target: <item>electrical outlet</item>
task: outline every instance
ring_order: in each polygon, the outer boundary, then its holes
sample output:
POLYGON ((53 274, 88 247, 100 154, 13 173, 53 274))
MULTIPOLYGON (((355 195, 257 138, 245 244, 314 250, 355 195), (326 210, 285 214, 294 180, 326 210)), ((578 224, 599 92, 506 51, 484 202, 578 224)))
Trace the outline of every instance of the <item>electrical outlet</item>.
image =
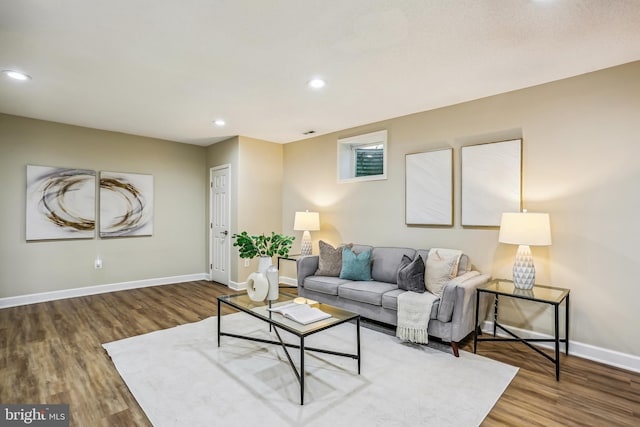
POLYGON ((249 267, 250 265, 250 260, 248 259, 244 259, 244 267, 249 267))
POLYGON ((102 261, 100 257, 97 257, 94 262, 94 268, 97 269, 102 269, 103 266, 102 261))

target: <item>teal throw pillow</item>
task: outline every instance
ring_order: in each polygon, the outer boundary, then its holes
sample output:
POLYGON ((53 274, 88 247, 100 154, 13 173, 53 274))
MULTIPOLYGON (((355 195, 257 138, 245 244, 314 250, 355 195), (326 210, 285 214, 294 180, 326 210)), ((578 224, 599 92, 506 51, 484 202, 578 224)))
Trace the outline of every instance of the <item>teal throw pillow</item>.
POLYGON ((369 281, 373 280, 371 274, 371 250, 369 249, 358 254, 356 254, 350 249, 344 246, 342 254, 342 268, 339 277, 343 279, 362 281, 369 281))

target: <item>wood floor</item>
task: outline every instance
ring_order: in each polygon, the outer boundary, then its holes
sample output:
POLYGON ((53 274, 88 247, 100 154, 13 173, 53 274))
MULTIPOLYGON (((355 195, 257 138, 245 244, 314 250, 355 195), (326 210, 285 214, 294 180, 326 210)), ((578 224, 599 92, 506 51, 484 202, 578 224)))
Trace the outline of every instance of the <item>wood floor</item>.
MULTIPOLYGON (((149 426, 149 422, 115 369, 100 344, 203 319, 216 314, 216 296, 230 292, 226 287, 204 281, 198 281, 62 300, 0 310, 0 403, 70 403, 72 426, 149 426)), ((571 356, 562 356, 561 381, 555 382, 553 365, 521 344, 489 343, 481 342, 478 354, 520 367, 520 371, 485 420, 483 426, 507 425, 512 426, 640 426, 640 374, 625 371, 571 356)), ((463 350, 472 351, 472 339, 461 344, 463 350)))

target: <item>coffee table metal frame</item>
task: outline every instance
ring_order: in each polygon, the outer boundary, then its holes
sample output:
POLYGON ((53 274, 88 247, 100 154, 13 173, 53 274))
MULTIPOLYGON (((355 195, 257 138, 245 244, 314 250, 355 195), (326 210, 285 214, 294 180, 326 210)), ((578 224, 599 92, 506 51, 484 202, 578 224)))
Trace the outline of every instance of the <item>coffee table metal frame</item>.
MULTIPOLYGON (((360 315, 325 304, 319 304, 318 308, 327 313, 332 314, 331 318, 305 325, 299 324, 280 315, 266 310, 267 307, 271 308, 272 302, 256 302, 249 299, 246 293, 219 296, 217 300, 218 318, 217 316, 218 327, 217 339, 219 348, 222 336, 226 336, 263 343, 280 345, 283 349, 291 367, 300 385, 300 404, 304 405, 304 379, 305 375, 304 364, 305 351, 311 351, 356 359, 358 374, 360 374, 361 366, 360 333, 360 315), (225 332, 221 331, 221 304, 225 304, 269 324, 269 329, 274 331, 278 341, 271 340, 225 332), (305 346, 304 341, 306 337, 344 323, 354 321, 356 325, 357 347, 357 354, 341 352, 305 346), (299 338, 300 344, 289 343, 284 341, 280 334, 279 329, 289 332, 299 338), (297 369, 287 347, 300 349, 300 369, 297 369), (265 308, 265 314, 260 313, 256 308, 265 308)), ((279 300, 273 302, 292 302, 296 296, 280 292, 279 300)))

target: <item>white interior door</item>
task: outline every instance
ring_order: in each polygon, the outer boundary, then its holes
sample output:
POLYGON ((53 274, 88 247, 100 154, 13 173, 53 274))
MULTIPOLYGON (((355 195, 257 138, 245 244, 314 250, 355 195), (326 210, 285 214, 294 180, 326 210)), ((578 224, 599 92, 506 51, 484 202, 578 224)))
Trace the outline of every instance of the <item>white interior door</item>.
POLYGON ((210 275, 211 280, 225 285, 229 285, 230 233, 230 166, 226 165, 220 167, 212 168, 210 174, 211 179, 210 202, 210 275))

